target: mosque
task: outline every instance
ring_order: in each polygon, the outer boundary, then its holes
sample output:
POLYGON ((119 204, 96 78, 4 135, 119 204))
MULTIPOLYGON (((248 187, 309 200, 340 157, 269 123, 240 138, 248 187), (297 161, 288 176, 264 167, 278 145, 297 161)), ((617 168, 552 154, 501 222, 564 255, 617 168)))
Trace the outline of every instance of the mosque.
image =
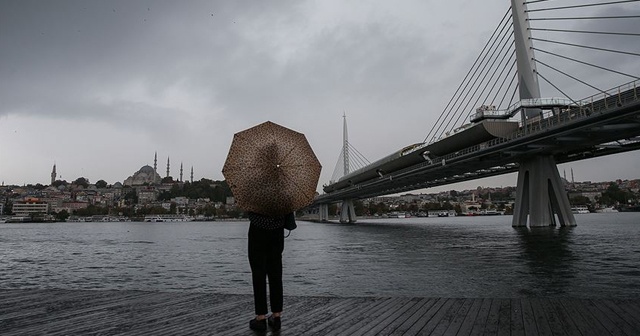
MULTIPOLYGON (((154 167, 147 165, 143 166, 131 176, 124 180, 122 185, 129 186, 133 186, 152 185, 161 184, 163 179, 157 172, 157 151, 154 158, 154 167)), ((51 184, 52 186, 58 176, 56 170, 56 164, 54 163, 51 175, 51 184)), ((166 177, 170 177, 170 161, 168 157, 167 162, 166 177)), ((181 162, 180 169, 179 182, 183 182, 183 166, 181 162)), ((193 183, 193 178, 194 174, 192 165, 191 170, 190 182, 193 183)))
MULTIPOLYGON (((160 184, 163 178, 157 173, 157 151, 154 158, 154 167, 147 165, 143 166, 136 172, 131 176, 124 180, 123 185, 128 186, 139 186, 147 184, 147 185, 160 184)), ((168 157, 167 162, 166 177, 170 177, 170 161, 168 157)), ((180 171, 180 177, 179 181, 182 182, 183 180, 183 167, 181 162, 180 171)), ((191 182, 193 182, 193 167, 191 167, 191 182)))

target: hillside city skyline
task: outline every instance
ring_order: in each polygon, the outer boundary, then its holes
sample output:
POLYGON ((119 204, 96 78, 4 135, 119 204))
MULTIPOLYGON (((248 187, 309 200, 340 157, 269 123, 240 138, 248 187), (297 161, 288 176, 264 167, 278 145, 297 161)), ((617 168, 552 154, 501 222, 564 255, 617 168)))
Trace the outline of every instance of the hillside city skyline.
MULTIPOLYGON (((103 178, 91 179, 85 176, 79 176, 68 179, 59 173, 58 164, 54 162, 49 175, 49 183, 44 183, 41 181, 34 182, 32 181, 20 183, 7 183, 3 180, 0 181, 0 185, 5 186, 13 185, 18 186, 35 185, 39 184, 44 185, 49 185, 58 180, 71 182, 80 178, 84 178, 89 184, 94 184, 99 181, 103 181, 110 185, 120 184, 127 185, 126 181, 145 171, 146 167, 150 168, 157 174, 155 183, 159 183, 163 178, 170 178, 174 181, 179 182, 185 182, 185 176, 187 181, 191 182, 206 179, 216 181, 216 178, 203 176, 199 178, 194 178, 194 166, 190 166, 185 169, 183 162, 180 162, 177 175, 173 175, 172 173, 170 156, 167 156, 165 175, 163 176, 158 173, 158 156, 156 151, 154 158, 153 167, 148 164, 144 165, 127 177, 120 180, 113 181, 109 181, 103 178)), ((566 168, 561 170, 559 165, 558 169, 561 176, 566 182, 587 182, 585 183, 595 182, 599 183, 606 182, 612 182, 620 180, 633 180, 636 178, 614 178, 598 181, 594 181, 591 179, 575 179, 574 171, 571 166, 568 173, 566 168)), ((419 189, 415 191, 435 190, 435 192, 446 190, 468 190, 459 188, 452 188, 449 186, 470 185, 475 182, 496 180, 496 177, 488 177, 464 182, 454 183, 447 185, 425 189, 419 189)), ((502 180, 499 184, 482 183, 467 189, 473 189, 479 187, 504 187, 515 186, 515 178, 514 183, 505 185, 502 180)), ((510 173, 505 175, 515 175, 518 173, 510 173)), ((319 189, 323 181, 319 181, 319 189)))

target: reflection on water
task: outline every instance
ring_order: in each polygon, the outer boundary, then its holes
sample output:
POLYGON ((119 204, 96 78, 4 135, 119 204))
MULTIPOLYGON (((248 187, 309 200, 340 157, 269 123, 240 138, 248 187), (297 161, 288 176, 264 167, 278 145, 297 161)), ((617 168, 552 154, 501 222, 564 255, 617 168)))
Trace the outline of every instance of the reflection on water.
POLYGON ((551 227, 531 228, 513 228, 517 231, 520 241, 520 245, 525 264, 527 265, 531 274, 537 274, 541 275, 535 279, 536 283, 534 288, 548 294, 561 294, 567 291, 577 270, 573 266, 573 262, 575 262, 577 257, 571 251, 573 227, 563 227, 558 229, 551 227))
MULTIPOLYGON (((619 213, 578 216, 578 226, 573 228, 512 228, 508 216, 361 220, 357 225, 323 224, 302 222, 285 242, 284 263, 285 292, 294 295, 484 297, 529 297, 542 296, 639 298, 640 262, 640 214, 619 213)), ((224 293, 251 293, 250 272, 246 255, 247 222, 213 223, 66 223, 44 224, 0 224, 0 288, 62 288, 214 291, 224 293)))

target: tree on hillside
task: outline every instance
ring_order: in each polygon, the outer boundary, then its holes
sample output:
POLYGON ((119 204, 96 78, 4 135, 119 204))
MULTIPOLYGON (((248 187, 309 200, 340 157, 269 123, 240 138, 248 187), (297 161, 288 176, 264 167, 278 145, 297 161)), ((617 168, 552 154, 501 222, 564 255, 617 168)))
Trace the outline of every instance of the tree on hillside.
POLYGON ((124 199, 126 203, 126 204, 130 205, 137 204, 138 202, 138 197, 135 189, 131 189, 125 194, 124 199))
POLYGON ((616 183, 610 183, 606 191, 602 193, 602 196, 598 200, 601 204, 606 205, 614 205, 617 203, 626 204, 628 200, 633 199, 634 197, 633 193, 620 189, 616 183))
POLYGON ((57 188, 58 187, 61 185, 65 185, 64 186, 68 185, 68 182, 65 180, 57 180, 55 181, 51 184, 52 186, 57 188))
POLYGON ((95 183, 96 188, 102 189, 107 187, 108 185, 108 183, 107 182, 103 180, 100 180, 95 183))
POLYGON ((72 183, 72 184, 84 187, 85 188, 87 188, 89 184, 89 180, 83 177, 79 177, 73 182, 72 183))

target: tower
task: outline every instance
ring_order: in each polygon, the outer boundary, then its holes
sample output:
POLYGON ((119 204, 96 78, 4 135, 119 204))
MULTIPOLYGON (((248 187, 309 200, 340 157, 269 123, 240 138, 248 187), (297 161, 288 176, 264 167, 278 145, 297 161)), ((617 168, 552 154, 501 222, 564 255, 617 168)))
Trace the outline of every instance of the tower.
POLYGON ((183 164, 181 161, 180 170, 180 180, 178 181, 183 182, 183 164))
POLYGON ((347 128, 346 113, 343 113, 343 163, 344 175, 346 175, 350 173, 350 167, 348 145, 348 133, 347 128))
MULTIPOLYGON (((534 154, 519 160, 519 168, 512 226, 526 226, 528 221, 530 227, 555 226, 557 216, 561 226, 575 226, 576 222, 571 210, 570 204, 557 168, 555 158, 551 155, 538 155, 534 154)), ((528 13, 526 2, 511 0, 519 91, 520 100, 535 98, 541 97, 535 64, 534 51, 531 40, 528 13)), ((539 116, 541 112, 539 108, 523 109, 521 118, 526 132, 528 119, 534 117, 539 116)))
MULTIPOLYGON (((340 223, 355 223, 357 219, 356 220, 355 210, 352 199, 344 199, 341 204, 340 223)), ((343 146, 344 174, 346 175, 350 173, 349 150, 348 135, 347 128, 346 113, 343 113, 343 146)))
POLYGON ((167 177, 171 176, 170 175, 170 159, 168 156, 167 161, 166 176, 167 177))
POLYGON ((193 171, 193 166, 191 167, 190 182, 193 183, 194 174, 193 171))
POLYGON ((158 183, 157 182, 156 180, 157 172, 157 152, 156 150, 154 157, 154 184, 158 183))
POLYGON ((51 183, 50 183, 52 186, 55 181, 57 176, 56 169, 56 164, 54 163, 51 175, 51 183))

